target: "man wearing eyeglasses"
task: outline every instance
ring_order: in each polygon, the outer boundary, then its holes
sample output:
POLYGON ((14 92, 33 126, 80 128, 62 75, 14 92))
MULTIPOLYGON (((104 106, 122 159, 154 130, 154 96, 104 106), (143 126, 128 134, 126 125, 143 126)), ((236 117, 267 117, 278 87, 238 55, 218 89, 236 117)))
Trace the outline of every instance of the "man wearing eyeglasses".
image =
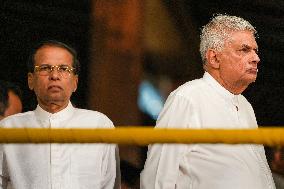
MULTIPOLYGON (((8 183, 15 189, 84 189, 111 189, 119 187, 119 169, 118 159, 115 145, 109 144, 28 144, 21 145, 14 144, 3 145, 0 152, 0 188, 7 188, 8 183)), ((71 105, 70 98, 72 93, 76 91, 78 82, 79 63, 75 50, 63 43, 56 41, 47 41, 40 44, 32 51, 28 65, 28 82, 29 88, 35 92, 37 99, 38 105, 35 110, 9 117, 1 121, 0 125, 8 128, 12 127, 21 128, 25 127, 40 128, 113 128, 113 123, 104 115, 98 112, 76 108, 71 105)))

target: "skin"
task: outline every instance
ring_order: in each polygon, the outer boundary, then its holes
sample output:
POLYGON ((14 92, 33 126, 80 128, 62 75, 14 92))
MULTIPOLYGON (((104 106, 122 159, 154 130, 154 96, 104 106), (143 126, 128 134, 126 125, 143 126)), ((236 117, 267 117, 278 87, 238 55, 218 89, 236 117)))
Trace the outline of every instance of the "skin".
MULTIPOLYGON (((74 75, 73 72, 68 78, 64 78, 58 73, 56 69, 47 76, 41 76, 36 72, 32 73, 28 73, 28 82, 29 88, 35 92, 39 106, 48 112, 53 113, 59 112, 67 106, 70 100, 72 93, 76 91, 78 82, 78 75, 74 75)), ((35 65, 39 66, 45 64, 54 65, 52 66, 61 65, 67 65, 72 67, 73 59, 72 54, 67 51, 66 49, 58 47, 52 46, 42 46, 36 53, 34 57, 35 65)))
POLYGON ((4 113, 4 116, 2 116, 1 115, 0 120, 6 117, 14 114, 21 113, 22 111, 22 103, 20 99, 14 92, 10 91, 8 93, 8 104, 9 104, 7 108, 4 113))
POLYGON ((204 69, 209 73, 225 88, 232 93, 236 95, 242 93, 248 86, 250 84, 256 80, 257 76, 258 69, 257 68, 260 61, 258 54, 258 47, 253 34, 251 31, 246 30, 244 31, 238 31, 230 32, 231 38, 225 41, 224 48, 220 51, 209 49, 206 54, 207 62, 204 66, 204 69))
POLYGON ((283 150, 283 148, 281 152, 281 149, 277 149, 274 153, 274 155, 273 153, 274 157, 271 163, 271 167, 273 171, 278 172, 276 173, 284 174, 284 165, 283 150))

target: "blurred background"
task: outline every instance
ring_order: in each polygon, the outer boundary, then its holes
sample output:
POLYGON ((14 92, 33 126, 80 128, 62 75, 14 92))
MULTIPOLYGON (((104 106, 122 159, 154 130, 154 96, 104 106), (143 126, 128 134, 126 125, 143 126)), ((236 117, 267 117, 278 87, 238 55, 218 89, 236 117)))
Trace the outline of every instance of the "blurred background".
MULTIPOLYGON (((261 61, 257 81, 248 88, 244 93, 254 108, 259 126, 279 126, 284 125, 284 87, 283 83, 284 37, 284 0, 278 0, 263 1, 259 0, 229 0, 225 1, 217 0, 117 0, 54 0, 44 1, 28 0, 0 0, 0 79, 17 83, 23 91, 23 99, 24 111, 33 110, 36 105, 36 98, 27 86, 27 73, 26 64, 30 49, 34 44, 47 39, 54 39, 70 44, 78 51, 81 66, 78 91, 72 96, 72 102, 78 107, 96 110, 104 113, 113 121, 116 126, 143 125, 152 127, 169 93, 184 82, 201 77, 203 73, 201 59, 199 53, 199 38, 200 28, 207 23, 214 13, 224 13, 243 17, 252 23, 258 31, 258 42, 261 61)), ((139 188, 139 175, 145 160, 147 148, 135 146, 120 146, 121 163, 123 188, 139 188)), ((277 178, 282 179, 283 167, 282 148, 271 149, 267 147, 266 151, 271 166, 277 178)))

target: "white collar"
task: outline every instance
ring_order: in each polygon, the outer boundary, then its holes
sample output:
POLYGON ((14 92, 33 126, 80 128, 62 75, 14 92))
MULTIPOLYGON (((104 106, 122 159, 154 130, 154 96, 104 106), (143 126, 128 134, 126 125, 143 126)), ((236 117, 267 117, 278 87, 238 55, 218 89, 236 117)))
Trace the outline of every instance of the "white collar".
POLYGON ((39 119, 43 121, 50 119, 54 119, 65 120, 71 117, 73 114, 75 110, 75 109, 71 103, 70 100, 67 106, 67 107, 60 111, 52 114, 53 113, 48 112, 43 109, 38 105, 37 104, 37 108, 33 111, 35 112, 35 116, 39 119))
POLYGON ((205 72, 202 79, 208 84, 220 95, 227 100, 231 101, 234 105, 238 105, 238 99, 239 95, 235 95, 231 93, 231 92, 226 89, 218 82, 207 72, 205 72))

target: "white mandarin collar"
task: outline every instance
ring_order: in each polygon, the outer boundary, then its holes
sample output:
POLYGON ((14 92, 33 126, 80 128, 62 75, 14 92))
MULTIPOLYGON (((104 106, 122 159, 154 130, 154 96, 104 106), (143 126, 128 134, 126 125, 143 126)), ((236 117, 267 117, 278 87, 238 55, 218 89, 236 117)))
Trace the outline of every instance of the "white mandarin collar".
POLYGON ((235 95, 231 93, 231 92, 226 89, 218 82, 207 72, 205 72, 202 79, 212 87, 216 92, 227 100, 231 101, 234 105, 238 105, 238 96, 240 95, 235 95))
POLYGON ((58 112, 53 114, 44 110, 38 105, 34 112, 37 118, 43 121, 50 119, 66 120, 66 119, 70 118, 73 114, 75 110, 75 109, 71 103, 70 100, 67 106, 67 107, 62 110, 58 112))

